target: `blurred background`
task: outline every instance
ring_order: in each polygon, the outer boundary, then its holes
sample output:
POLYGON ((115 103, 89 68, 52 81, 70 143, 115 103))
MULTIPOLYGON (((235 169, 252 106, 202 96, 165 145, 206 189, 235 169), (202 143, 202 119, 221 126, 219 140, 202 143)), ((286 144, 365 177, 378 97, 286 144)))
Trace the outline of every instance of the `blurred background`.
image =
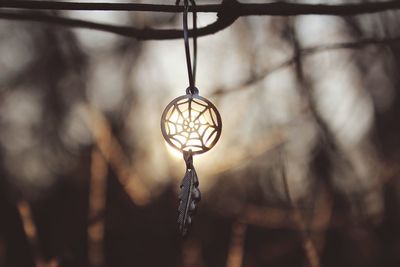
MULTIPOLYGON (((184 93, 188 85, 183 41, 140 41, 98 31, 66 28, 31 22, 0 21, 0 266, 183 266, 187 267, 330 266, 400 266, 400 164, 400 123, 400 45, 399 12, 388 11, 382 13, 354 16, 241 17, 230 27, 216 34, 199 38, 197 85, 201 95, 210 99, 219 109, 223 120, 223 132, 219 142, 210 152, 194 158, 203 197, 189 235, 183 240, 176 229, 179 184, 185 172, 184 160, 165 145, 159 126, 161 113, 170 100, 184 93)), ((181 28, 181 15, 143 12, 54 11, 48 13, 136 27, 181 28)), ((216 20, 216 14, 198 14, 199 28, 216 20)), ((337 4, 351 1, 311 1, 292 2, 337 4)), ((164 3, 168 1, 155 0, 150 3, 164 3)), ((218 2, 196 1, 201 4, 218 2)))

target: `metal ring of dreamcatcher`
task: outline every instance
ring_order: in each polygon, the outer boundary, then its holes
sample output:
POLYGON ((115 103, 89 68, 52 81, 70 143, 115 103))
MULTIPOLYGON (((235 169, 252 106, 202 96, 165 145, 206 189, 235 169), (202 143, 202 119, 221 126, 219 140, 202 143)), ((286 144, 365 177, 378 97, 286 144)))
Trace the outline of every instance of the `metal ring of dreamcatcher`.
POLYGON ((161 127, 162 133, 167 143, 178 150, 187 152, 191 151, 192 155, 199 154, 206 152, 212 148, 216 144, 220 137, 222 128, 222 124, 221 117, 216 107, 207 99, 198 95, 193 95, 189 94, 178 97, 169 103, 162 114, 161 127))

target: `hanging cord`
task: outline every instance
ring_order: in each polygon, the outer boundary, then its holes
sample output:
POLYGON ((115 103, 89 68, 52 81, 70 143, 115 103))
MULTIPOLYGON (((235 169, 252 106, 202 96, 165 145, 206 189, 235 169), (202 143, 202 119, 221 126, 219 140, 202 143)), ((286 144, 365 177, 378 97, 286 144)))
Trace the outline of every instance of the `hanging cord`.
MULTIPOLYGON (((185 49, 186 58, 189 82, 189 87, 186 91, 187 94, 198 94, 198 90, 195 86, 196 75, 197 65, 197 14, 194 8, 193 13, 193 68, 192 65, 190 53, 189 41, 188 18, 189 0, 184 0, 183 24, 183 29, 185 49)), ((195 0, 190 0, 191 5, 194 7, 196 6, 195 0)), ((179 3, 179 1, 176 2, 179 3)))
MULTIPOLYGON (((197 13, 195 9, 193 11, 193 23, 192 21, 193 29, 193 70, 193 76, 194 86, 196 81, 197 62, 197 13)), ((191 3, 193 7, 197 7, 196 6, 195 0, 190 0, 191 3)))

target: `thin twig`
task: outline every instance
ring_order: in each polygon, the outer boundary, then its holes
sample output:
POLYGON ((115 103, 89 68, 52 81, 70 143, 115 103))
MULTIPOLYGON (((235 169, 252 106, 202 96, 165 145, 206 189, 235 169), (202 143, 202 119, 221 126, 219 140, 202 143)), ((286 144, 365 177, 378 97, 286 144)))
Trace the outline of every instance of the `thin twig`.
POLYGON ((226 267, 239 267, 243 266, 244 250, 245 240, 246 236, 247 226, 246 224, 242 222, 237 221, 232 224, 232 230, 231 239, 228 252, 227 259, 226 267))
MULTIPOLYGON (((288 28, 290 32, 290 40, 293 46, 294 57, 295 61, 294 70, 298 83, 299 94, 303 97, 309 110, 317 125, 322 128, 321 131, 325 133, 327 129, 326 123, 321 118, 317 110, 310 91, 308 88, 310 87, 304 73, 303 64, 303 60, 301 51, 302 49, 295 31, 292 19, 289 19, 288 28)), ((299 226, 299 230, 303 240, 303 247, 307 257, 310 267, 320 267, 320 262, 317 248, 310 234, 307 230, 307 226, 302 214, 297 207, 297 203, 292 201, 294 200, 290 198, 290 190, 286 174, 283 167, 283 176, 285 191, 288 196, 289 201, 292 203, 296 220, 299 226)))
POLYGON ((376 38, 377 37, 367 38, 352 42, 345 42, 333 44, 329 44, 300 49, 300 52, 302 56, 315 54, 316 53, 330 50, 345 49, 351 49, 358 48, 370 45, 383 44, 389 44, 395 42, 399 42, 400 40, 400 36, 394 36, 396 37, 392 37, 376 38))
POLYGON ((307 232, 307 227, 299 208, 298 208, 297 204, 293 199, 291 195, 290 188, 286 173, 285 168, 284 160, 282 158, 282 176, 285 194, 292 211, 294 220, 298 228, 302 241, 303 248, 306 254, 307 259, 311 267, 318 267, 320 266, 319 262, 319 258, 317 250, 313 241, 307 232))
POLYGON ((130 163, 120 144, 113 134, 110 126, 107 120, 101 112, 88 104, 83 104, 80 109, 81 114, 93 136, 97 147, 104 158, 110 166, 115 172, 124 189, 128 194, 136 205, 144 206, 150 201, 150 194, 149 190, 135 173, 135 172, 130 163))
POLYGON ((45 260, 43 250, 40 244, 38 237, 37 228, 33 218, 32 210, 30 204, 25 200, 21 200, 17 202, 17 207, 23 226, 23 228, 33 254, 36 267, 58 267, 58 259, 54 258, 47 261, 45 260))
POLYGON ((44 260, 43 253, 42 249, 39 243, 37 232, 37 228, 35 222, 34 222, 30 205, 27 201, 23 200, 19 200, 17 204, 17 208, 22 222, 24 231, 30 246, 34 259, 36 267, 43 267, 46 265, 44 260))
MULTIPOLYGON (((400 42, 400 36, 394 36, 396 37, 374 38, 368 38, 351 42, 345 42, 333 44, 320 45, 306 48, 301 48, 299 52, 301 56, 310 56, 321 52, 334 50, 347 49, 355 49, 371 45, 384 45, 393 43, 400 42)), ((252 85, 260 82, 270 75, 278 71, 291 66, 296 62, 296 55, 270 68, 265 70, 254 76, 248 77, 245 81, 241 82, 238 86, 226 88, 219 88, 209 94, 210 97, 214 97, 236 92, 250 89, 252 85)))
MULTIPOLYGON (((33 12, 27 13, 4 11, 0 11, 0 19, 22 21, 31 21, 44 23, 48 23, 54 25, 68 27, 89 29, 112 33, 123 36, 133 38, 139 40, 164 40, 179 39, 183 37, 183 31, 176 29, 156 29, 144 28, 142 29, 129 26, 120 26, 102 23, 98 23, 80 19, 75 19, 33 12)), ((230 26, 235 20, 226 20, 218 19, 214 22, 202 28, 198 28, 196 32, 197 37, 199 37, 213 34, 230 26)), ((189 36, 193 36, 193 31, 189 29, 189 36)))
POLYGON ((182 266, 189 267, 204 267, 205 265, 202 257, 203 253, 201 243, 189 237, 188 239, 185 239, 182 248, 182 266))
POLYGON ((93 218, 100 217, 101 219, 97 220, 92 224, 88 224, 88 243, 87 247, 88 251, 88 260, 91 266, 95 267, 100 266, 104 266, 104 240, 105 220, 104 216, 98 216, 105 213, 107 180, 108 166, 103 156, 97 148, 94 148, 91 157, 91 173, 89 193, 89 206, 88 217, 89 221, 93 221, 93 218))

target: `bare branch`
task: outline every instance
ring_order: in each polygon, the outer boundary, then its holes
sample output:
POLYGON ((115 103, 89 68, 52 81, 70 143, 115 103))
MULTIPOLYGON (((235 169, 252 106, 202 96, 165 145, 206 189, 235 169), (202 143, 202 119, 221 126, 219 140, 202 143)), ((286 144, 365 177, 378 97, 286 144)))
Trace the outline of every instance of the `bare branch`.
MULTIPOLYGON (((88 10, 115 11, 141 11, 154 12, 175 13, 179 13, 183 12, 183 6, 171 5, 146 4, 140 3, 119 3, 97 2, 70 2, 48 1, 22 1, 6 0, 0 2, 0 8, 14 8, 19 9, 42 10, 88 10)), ((210 12, 214 13, 218 12, 221 5, 217 4, 213 4, 211 5, 199 5, 194 8, 190 6, 188 11, 205 12, 210 12)))
MULTIPOLYGON (((235 0, 224 4, 199 5, 195 7, 190 7, 188 11, 205 12, 212 12, 224 14, 229 13, 239 16, 262 15, 282 16, 303 15, 313 14, 326 15, 353 15, 380 12, 393 9, 400 9, 400 1, 392 1, 365 3, 331 5, 321 4, 305 4, 281 2, 265 3, 241 3, 235 0)), ((18 1, 4 0, 0 2, 0 8, 36 9, 43 10, 87 10, 122 11, 140 11, 159 12, 178 13, 183 12, 183 7, 174 5, 141 4, 137 3, 117 3, 95 2, 91 3, 83 2, 68 2, 46 1, 18 1)))
MULTIPOLYGON (((32 21, 52 24, 54 25, 78 28, 92 29, 117 34, 122 36, 134 38, 138 40, 165 40, 178 39, 183 37, 183 31, 176 29, 165 29, 167 30, 144 28, 140 29, 129 26, 120 26, 108 24, 92 22, 86 20, 67 18, 39 13, 21 13, 4 11, 0 11, 0 19, 24 21, 32 21)), ((201 28, 197 29, 196 33, 198 37, 213 34, 230 26, 235 21, 230 19, 217 19, 215 22, 201 28)), ((193 35, 192 29, 189 32, 189 36, 193 35)))
MULTIPOLYGON (((255 4, 241 3, 236 0, 224 1, 220 4, 208 5, 201 5, 194 7, 190 7, 190 11, 203 12, 211 12, 218 13, 218 19, 213 23, 205 27, 198 30, 198 36, 203 36, 213 34, 228 27, 237 19, 242 16, 262 15, 279 16, 310 15, 314 14, 344 16, 364 14, 400 9, 400 1, 392 1, 369 3, 330 5, 320 4, 303 4, 280 2, 255 4)), ((32 21, 55 24, 61 26, 74 27, 78 27, 103 31, 143 40, 165 40, 182 38, 183 35, 181 30, 169 29, 164 30, 150 29, 139 29, 126 26, 120 26, 93 22, 85 20, 72 19, 38 13, 25 13, 6 11, 0 11, 0 19, 15 20, 32 21)), ((178 13, 183 11, 183 7, 174 5, 137 4, 133 3, 93 3, 71 2, 35 1, 13 1, 8 0, 0 2, 0 9, 9 9, 48 10, 92 10, 115 11, 138 11, 161 12, 178 13)))
POLYGON ((228 252, 227 258, 226 267, 238 267, 243 266, 243 263, 246 233, 247 229, 247 225, 244 223, 237 221, 232 224, 232 226, 231 239, 228 252))
MULTIPOLYGON (((125 190, 131 198, 135 205, 142 206, 147 204, 150 199, 150 192, 137 175, 128 158, 122 149, 121 145, 112 132, 111 127, 104 115, 91 105, 84 103, 80 108, 80 113, 86 124, 89 128, 94 138, 97 148, 109 165, 115 172, 119 181, 123 186, 125 190)), ((95 221, 92 217, 92 222, 95 221)), ((101 218, 99 215, 97 218, 101 218)))
POLYGON ((383 2, 379 2, 348 4, 331 5, 321 4, 303 4, 283 2, 256 4, 238 4, 240 16, 259 15, 285 16, 304 15, 323 15, 346 16, 363 14, 380 12, 388 10, 400 9, 400 1, 387 1, 383 2))
MULTIPOLYGON (((106 204, 107 184, 108 167, 105 159, 98 148, 94 147, 91 156, 91 170, 89 190, 88 220, 93 222, 93 218, 100 217, 99 215, 105 213, 106 204)), ((104 243, 105 221, 104 215, 98 220, 93 223, 88 225, 87 234, 87 239, 88 261, 90 262, 90 266, 104 266, 104 243)))
MULTIPOLYGON (((385 45, 397 42, 400 42, 400 36, 393 36, 395 37, 375 38, 368 38, 352 42, 346 42, 314 46, 300 49, 299 52, 301 56, 310 56, 316 54, 320 52, 343 49, 355 49, 363 47, 370 45, 385 45)), ((210 97, 215 97, 244 90, 247 90, 251 88, 251 86, 265 79, 265 78, 279 70, 292 66, 296 60, 296 55, 275 66, 276 67, 269 68, 265 70, 254 76, 248 78, 237 86, 228 88, 219 88, 209 94, 210 97)))

